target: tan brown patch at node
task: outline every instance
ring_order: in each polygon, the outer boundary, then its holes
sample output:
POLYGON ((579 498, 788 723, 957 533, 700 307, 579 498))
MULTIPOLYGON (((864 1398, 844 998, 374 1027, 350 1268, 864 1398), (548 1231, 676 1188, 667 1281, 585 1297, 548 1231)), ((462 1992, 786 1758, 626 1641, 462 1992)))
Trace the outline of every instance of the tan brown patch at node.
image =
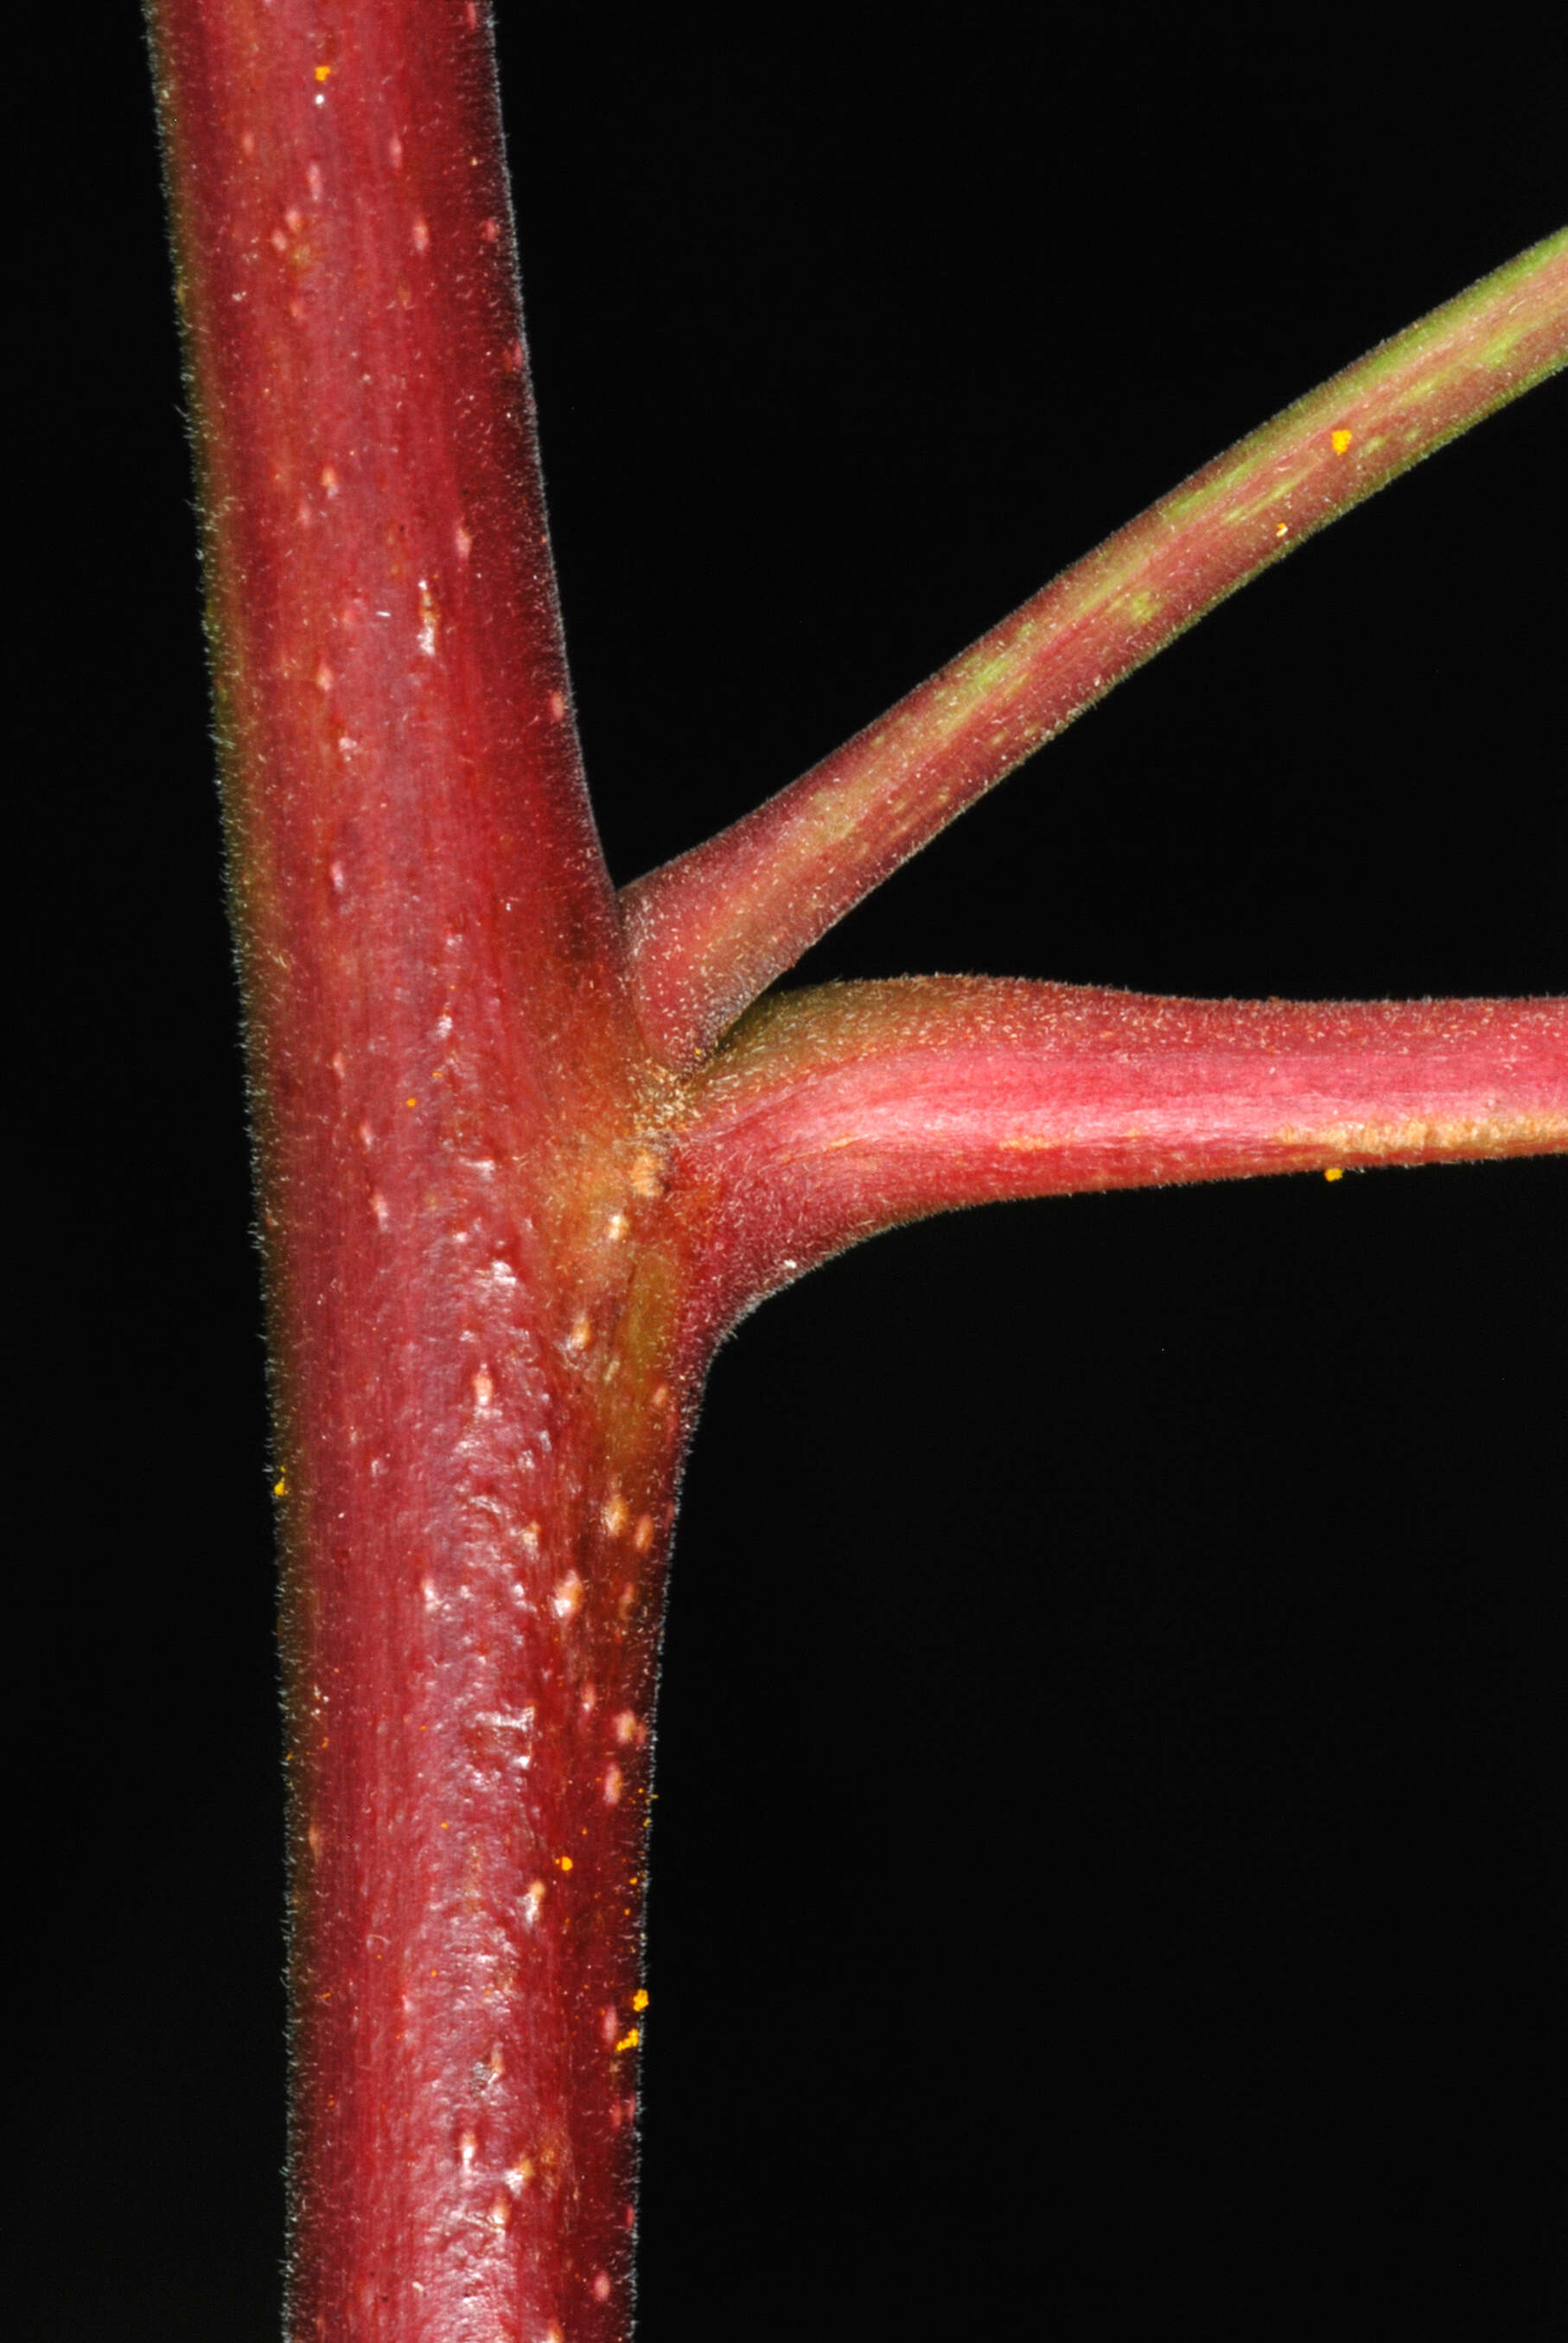
POLYGON ((665 1183, 658 1157, 649 1150, 640 1151, 631 1161, 628 1176, 633 1193, 646 1200, 656 1200, 663 1194, 665 1183))

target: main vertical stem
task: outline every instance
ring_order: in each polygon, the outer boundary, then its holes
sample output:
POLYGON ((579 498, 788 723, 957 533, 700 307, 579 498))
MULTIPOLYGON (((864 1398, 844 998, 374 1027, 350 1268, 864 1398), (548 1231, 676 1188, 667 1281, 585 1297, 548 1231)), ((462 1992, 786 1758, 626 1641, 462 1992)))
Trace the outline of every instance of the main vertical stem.
POLYGON ((152 21, 197 452, 233 910, 244 976, 277 1418, 291 1804, 293 2088, 290 2333, 302 2343, 378 2337, 455 2343, 605 2343, 628 2332, 648 1730, 660 1579, 690 1385, 668 1365, 672 1285, 656 1241, 660 1160, 645 1130, 657 1094, 634 1041, 618 920, 582 787, 535 454, 487 18, 457 0, 153 0, 152 21))

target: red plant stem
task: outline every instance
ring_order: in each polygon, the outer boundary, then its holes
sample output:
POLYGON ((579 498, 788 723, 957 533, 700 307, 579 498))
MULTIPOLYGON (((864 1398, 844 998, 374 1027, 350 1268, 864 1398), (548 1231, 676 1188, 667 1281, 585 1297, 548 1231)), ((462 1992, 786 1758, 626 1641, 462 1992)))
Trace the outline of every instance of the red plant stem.
POLYGON ((639 1065, 613 897, 595 841, 574 735, 528 404, 487 21, 459 0, 160 0, 153 22, 196 432, 233 906, 244 968, 281 1466, 293 1896, 292 2328, 297 2338, 607 2338, 628 2330, 648 1707, 684 1388, 633 1242, 654 1176, 638 1143, 639 1065))
POLYGON ((986 790, 1227 596, 1460 432, 1541 380, 1568 360, 1568 230, 1561 231, 1373 351, 1221 456, 1059 578, 836 753, 721 833, 625 890, 639 1014, 651 1044, 672 1067, 694 1063, 754 998, 853 906, 986 790))
POLYGON ((1302 1003, 1185 1001, 1037 982, 933 978, 828 987, 765 1002, 690 1086, 670 1171, 672 1193, 709 1233, 692 1302, 719 1332, 758 1298, 862 1236, 940 1210, 997 1200, 1258 1174, 1542 1153, 1568 1149, 1568 1001, 1302 1003))
POLYGON ((769 1005, 695 1080, 677 1080, 649 1055, 635 1013, 623 926, 595 840, 575 736, 534 447, 487 17, 463 0, 151 0, 196 434, 234 920, 243 964, 279 1457, 291 1804, 292 2218, 288 2332, 301 2343, 609 2343, 628 2332, 649 1712, 666 1555, 683 1446, 713 1341, 759 1294, 855 1236, 944 1203, 1131 1181, 1563 1144, 1561 1006, 1475 1003, 1324 1011, 1166 1003, 1030 986, 858 988, 769 1005))

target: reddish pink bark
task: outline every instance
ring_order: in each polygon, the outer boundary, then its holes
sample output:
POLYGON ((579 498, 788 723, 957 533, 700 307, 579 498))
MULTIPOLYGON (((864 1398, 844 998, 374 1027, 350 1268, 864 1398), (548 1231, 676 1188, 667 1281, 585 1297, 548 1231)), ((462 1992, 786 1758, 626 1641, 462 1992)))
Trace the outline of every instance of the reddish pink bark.
POLYGON ((763 1005, 692 1085, 671 1169, 671 1188, 710 1233, 699 1261, 705 1324, 719 1329, 754 1299, 866 1234, 958 1204, 1255 1174, 1547 1152, 1568 1147, 1568 1001, 1319 1004, 1181 1001, 1085 988, 984 980, 922 979, 788 994, 763 1005))
POLYGON ((1313 1009, 1159 1002, 1048 987, 849 988, 759 1011, 696 1077, 673 1078, 647 1048, 633 1011, 622 923, 595 840, 572 721, 531 425, 487 17, 459 0, 156 0, 157 62, 198 447, 234 912, 244 969, 279 1447, 291 1796, 294 2056, 290 2331, 297 2338, 606 2343, 629 2328, 648 1727, 665 1557, 684 1442, 712 1342, 764 1291, 858 1235, 943 1204, 1144 1180, 1562 1146, 1568 1102, 1560 1004, 1313 1009))
POLYGON ((627 2330, 648 1709, 678 1401, 638 1392, 619 1416, 597 1399, 624 1305, 631 1249, 607 1234, 618 1208, 633 1214, 634 1048, 613 899, 594 837, 573 729, 528 400, 487 25, 461 4, 196 0, 161 12, 158 52, 198 439, 235 916, 244 959, 282 1462, 294 1891, 293 2331, 299 2336, 618 2336, 627 2330))

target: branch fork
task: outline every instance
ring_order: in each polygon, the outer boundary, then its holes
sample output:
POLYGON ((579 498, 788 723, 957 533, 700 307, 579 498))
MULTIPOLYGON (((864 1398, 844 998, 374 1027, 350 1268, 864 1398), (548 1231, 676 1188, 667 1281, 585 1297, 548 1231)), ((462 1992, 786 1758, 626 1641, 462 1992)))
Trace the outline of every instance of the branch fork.
POLYGON ((1369 354, 1209 464, 1058 578, 839 751, 718 836, 623 890, 638 1013, 652 1048, 675 1066, 698 1060, 749 1003, 846 912, 982 794, 1229 595, 1462 431, 1562 367, 1568 350, 1568 230, 1563 230, 1369 354))
POLYGON ((276 1423, 290 1789, 293 2077, 288 2332, 297 2343, 615 2343, 631 2322, 650 1727, 666 1560, 684 1450, 713 1344, 762 1295, 863 1234, 959 1203, 1154 1182, 1563 1150, 1568 1143, 1568 1005, 1559 1001, 1326 1005, 1179 1001, 1061 986, 940 978, 759 997, 811 941, 964 806, 1245 578, 1557 365, 1568 352, 1568 235, 1540 245, 1211 464, 792 789, 616 899, 598 848, 571 709, 531 417, 487 13, 475 0, 149 0, 196 452, 233 917, 242 960, 276 1423))

